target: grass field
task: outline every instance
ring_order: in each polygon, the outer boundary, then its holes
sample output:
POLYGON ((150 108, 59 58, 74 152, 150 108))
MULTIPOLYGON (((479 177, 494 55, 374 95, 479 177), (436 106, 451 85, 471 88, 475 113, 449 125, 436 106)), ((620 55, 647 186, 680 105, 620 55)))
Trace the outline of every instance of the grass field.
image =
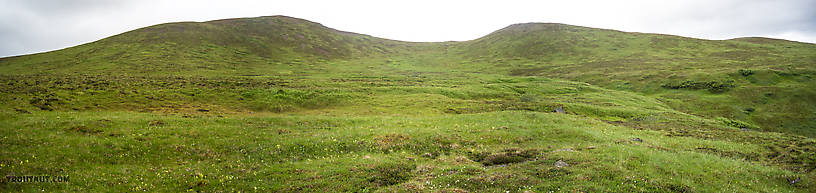
POLYGON ((713 41, 655 34, 630 33, 557 24, 515 24, 473 41, 428 43, 401 42, 334 30, 313 22, 281 16, 155 25, 64 50, 0 59, 0 173, 9 176, 42 175, 71 177, 69 182, 39 183, 0 182, 0 191, 49 192, 184 192, 718 192, 816 192, 816 86, 816 45, 761 38, 713 41))

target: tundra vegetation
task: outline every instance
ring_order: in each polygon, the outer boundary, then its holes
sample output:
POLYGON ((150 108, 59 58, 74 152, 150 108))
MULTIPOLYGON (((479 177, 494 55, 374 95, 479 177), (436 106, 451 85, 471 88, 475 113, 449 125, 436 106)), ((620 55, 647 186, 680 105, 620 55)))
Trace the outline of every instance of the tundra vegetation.
POLYGON ((0 174, 7 176, 39 175, 70 176, 70 182, 34 183, 0 182, 0 191, 49 192, 338 192, 816 192, 816 53, 816 44, 755 37, 713 41, 658 34, 634 33, 550 23, 514 24, 475 40, 460 42, 401 42, 331 29, 313 22, 281 16, 160 24, 62 50, 0 59, 0 174))

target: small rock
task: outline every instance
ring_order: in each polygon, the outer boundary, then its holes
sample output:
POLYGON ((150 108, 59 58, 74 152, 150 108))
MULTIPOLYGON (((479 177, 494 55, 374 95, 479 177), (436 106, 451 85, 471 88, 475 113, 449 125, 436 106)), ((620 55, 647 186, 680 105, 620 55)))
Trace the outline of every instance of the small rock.
POLYGON ((639 138, 633 138, 632 141, 641 142, 643 142, 643 140, 639 138))
POLYGON ((798 178, 797 176, 797 178, 791 181, 790 184, 792 185, 800 182, 801 180, 801 178, 798 178))
POLYGON ((567 167, 570 165, 565 162, 561 160, 558 160, 558 161, 554 163, 554 166, 561 168, 562 167, 567 167))
POLYGON ((561 107, 557 107, 557 108, 553 110, 553 112, 558 113, 565 113, 565 110, 561 107))
POLYGON ((594 149, 597 147, 595 146, 589 146, 585 149, 594 149))

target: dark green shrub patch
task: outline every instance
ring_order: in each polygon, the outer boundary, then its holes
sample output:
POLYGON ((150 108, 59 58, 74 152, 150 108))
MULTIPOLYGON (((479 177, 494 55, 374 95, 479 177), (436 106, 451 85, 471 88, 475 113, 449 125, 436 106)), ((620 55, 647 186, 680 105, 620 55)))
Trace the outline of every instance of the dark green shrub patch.
POLYGON ((729 90, 736 87, 736 85, 733 80, 725 80, 705 81, 701 81, 687 80, 680 82, 672 82, 663 84, 661 87, 669 89, 687 89, 696 90, 705 89, 713 93, 721 93, 729 90))
POLYGON ((747 76, 746 77, 754 74, 755 73, 751 70, 745 69, 741 69, 737 71, 739 72, 738 73, 743 76, 747 76))
POLYGON ((727 126, 743 129, 758 129, 759 127, 755 125, 748 123, 742 121, 729 119, 727 118, 720 117, 716 119, 719 120, 724 124, 727 126))
POLYGON ((395 162, 391 163, 386 163, 374 166, 373 168, 368 169, 368 172, 372 174, 372 175, 368 177, 368 181, 376 184, 380 186, 388 186, 398 184, 406 181, 411 178, 412 170, 417 167, 411 163, 398 163, 395 162))

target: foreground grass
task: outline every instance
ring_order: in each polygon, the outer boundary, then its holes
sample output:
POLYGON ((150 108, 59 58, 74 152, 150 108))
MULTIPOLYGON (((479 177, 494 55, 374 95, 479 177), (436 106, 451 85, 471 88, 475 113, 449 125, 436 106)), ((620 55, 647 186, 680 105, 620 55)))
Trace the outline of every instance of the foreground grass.
POLYGON ((677 111, 657 98, 575 82, 539 77, 517 77, 464 73, 404 75, 400 72, 375 76, 356 76, 352 72, 290 80, 265 77, 163 77, 91 76, 9 76, 2 80, 4 108, 0 112, 1 160, 0 172, 8 176, 31 175, 70 176, 70 183, 2 183, 0 188, 10 191, 133 191, 164 192, 197 191, 321 192, 334 191, 432 192, 436 191, 513 192, 583 191, 588 192, 732 192, 813 191, 816 162, 816 141, 804 136, 740 129, 745 123, 724 118, 710 119, 677 111))
POLYGON ((671 137, 662 131, 634 130, 583 116, 553 113, 507 111, 464 115, 335 117, 317 116, 241 116, 187 118, 147 113, 109 112, 42 112, 21 116, 4 115, 2 156, 7 164, 1 169, 4 174, 31 174, 70 175, 71 182, 30 184, 4 183, 1 187, 6 190, 85 191, 315 191, 453 191, 460 190, 497 192, 502 191, 577 191, 652 192, 656 191, 733 192, 813 191, 815 186, 808 180, 791 185, 791 181, 797 179, 812 179, 813 174, 801 174, 758 163, 699 152, 700 148, 747 154, 762 152, 760 146, 717 140, 705 140, 689 137, 671 137), (560 160, 569 166, 555 166, 560 160))

